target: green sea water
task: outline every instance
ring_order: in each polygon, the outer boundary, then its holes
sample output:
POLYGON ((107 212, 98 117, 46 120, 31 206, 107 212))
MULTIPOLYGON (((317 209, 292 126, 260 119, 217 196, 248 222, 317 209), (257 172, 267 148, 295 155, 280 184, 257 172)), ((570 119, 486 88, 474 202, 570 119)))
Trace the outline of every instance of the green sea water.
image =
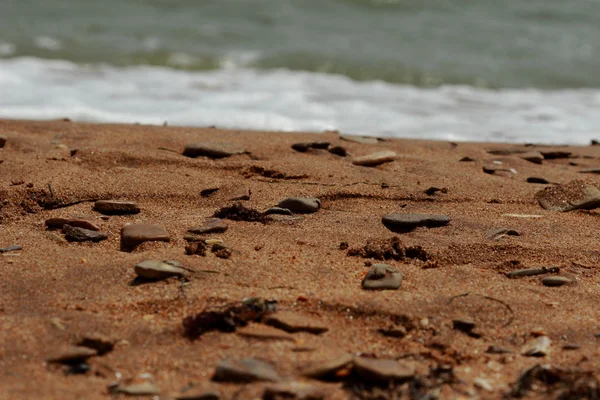
POLYGON ((105 64, 117 66, 150 65, 189 70, 207 70, 241 66, 259 69, 280 68, 340 74, 359 80, 380 80, 426 87, 448 84, 464 84, 477 87, 561 89, 562 88, 600 88, 600 0, 221 0, 1 0, 0 5, 0 59, 27 56, 74 61, 81 64, 105 64))

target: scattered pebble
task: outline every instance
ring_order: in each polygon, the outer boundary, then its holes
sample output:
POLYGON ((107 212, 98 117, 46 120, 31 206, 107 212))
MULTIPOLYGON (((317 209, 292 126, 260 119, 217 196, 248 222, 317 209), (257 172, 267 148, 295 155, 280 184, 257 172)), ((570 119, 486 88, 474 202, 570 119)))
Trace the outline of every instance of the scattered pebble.
POLYGON ((449 189, 445 188, 430 187, 424 191, 424 193, 430 196, 434 195, 438 192, 444 193, 444 194, 448 192, 448 190, 449 189))
POLYGON ((287 311, 281 311, 270 315, 265 319, 265 323, 274 327, 291 333, 300 332, 307 332, 315 334, 320 334, 328 331, 329 329, 327 325, 317 320, 287 311))
POLYGON ((542 280, 542 284, 546 286, 554 287, 558 286, 562 286, 574 282, 570 278, 563 276, 547 276, 549 277, 544 277, 542 280))
POLYGON ((219 218, 211 218, 203 222, 200 226, 194 227, 188 230, 188 232, 196 234, 219 233, 225 232, 228 228, 228 224, 223 220, 219 218))
POLYGON ((311 149, 327 149, 331 143, 322 141, 323 142, 312 142, 300 143, 296 143, 291 146, 292 148, 293 149, 299 152, 306 152, 310 150, 311 149))
POLYGON ((443 215, 425 214, 414 214, 408 213, 404 214, 396 213, 387 215, 382 218, 382 222, 389 230, 402 233, 411 231, 419 227, 429 227, 427 228, 438 227, 448 225, 452 218, 443 215))
POLYGON ((595 182, 584 180, 574 180, 569 183, 547 187, 537 193, 536 197, 541 207, 548 210, 564 212, 579 209, 592 209, 600 206, 600 190, 595 182))
POLYGON ((46 154, 46 159, 50 160, 63 161, 67 160, 71 155, 71 149, 67 146, 63 144, 56 144, 54 148, 47 153, 46 154))
POLYGON ((498 229, 493 229, 487 232, 486 234, 486 238, 492 240, 498 240, 505 236, 520 236, 519 232, 513 229, 507 228, 496 228, 498 229))
POLYGON ((91 230, 78 227, 74 227, 68 224, 64 224, 62 230, 65 235, 65 237, 68 241, 81 242, 89 241, 96 242, 108 239, 108 235, 104 232, 91 230))
POLYGON ((551 341, 549 337, 545 336, 540 336, 530 341, 524 346, 522 350, 522 354, 526 356, 540 357, 544 357, 549 353, 550 349, 551 341))
POLYGON ((140 208, 138 206, 135 202, 125 201, 100 200, 95 202, 93 209, 96 211, 106 215, 117 215, 136 214, 140 212, 140 208))
POLYGON ((403 274, 398 269, 387 264, 375 264, 370 267, 362 282, 362 288, 366 290, 395 290, 400 288, 403 278, 403 274))
POLYGON ((170 277, 185 277, 189 275, 189 272, 181 267, 181 263, 171 260, 166 261, 156 260, 147 260, 139 263, 134 266, 134 270, 138 277, 149 280, 157 280, 166 279, 170 277))
POLYGON ((346 157, 348 154, 347 149, 341 146, 333 146, 328 149, 329 153, 343 157, 346 157))
POLYGON ((369 167, 381 165, 381 164, 394 161, 397 157, 396 153, 392 151, 382 151, 363 156, 357 157, 352 160, 353 165, 365 166, 369 166, 369 167))
POLYGON ((347 141, 363 144, 376 144, 380 141, 377 138, 373 137, 364 136, 348 135, 340 135, 340 139, 347 141))
POLYGON ((53 363, 74 364, 83 362, 89 358, 93 356, 97 355, 97 351, 88 347, 76 346, 70 346, 61 350, 55 355, 48 358, 48 362, 53 363))
POLYGON ((353 356, 349 354, 343 354, 329 361, 321 361, 315 362, 311 365, 302 369, 301 374, 306 377, 316 379, 329 380, 333 378, 339 378, 340 372, 349 368, 353 360, 353 356))
POLYGON ((567 343, 562 346, 563 351, 564 350, 577 350, 581 348, 581 345, 580 345, 576 343, 567 343))
POLYGON ((379 359, 363 357, 355 357, 353 361, 353 370, 364 379, 368 381, 377 381, 381 382, 398 381, 403 381, 411 378, 415 375, 416 369, 413 364, 392 359, 379 359))
POLYGON ((513 352, 509 349, 494 345, 490 345, 486 351, 486 353, 493 354, 510 354, 513 352))
POLYGON ((276 382, 281 381, 281 378, 273 367, 269 363, 254 359, 243 359, 241 360, 223 360, 218 363, 214 374, 212 378, 214 381, 231 382, 242 382, 246 383, 258 381, 269 381, 276 382))
POLYGON ((288 333, 276 328, 259 324, 251 324, 240 328, 236 330, 236 333, 241 336, 258 339, 269 340, 285 340, 294 342, 295 338, 288 333))
POLYGON ((81 228, 94 231, 100 231, 100 227, 87 220, 78 218, 50 218, 45 221, 45 225, 50 229, 62 229, 64 225, 68 224, 73 227, 81 228))
POLYGON ((216 243, 212 245, 211 252, 215 254, 218 258, 227 259, 231 257, 232 253, 232 249, 221 243, 216 243))
POLYGON ((289 210, 294 213, 315 213, 320 209, 321 205, 321 201, 316 198, 295 197, 291 197, 283 200, 278 203, 276 207, 285 208, 289 210))
POLYGON ((63 322, 60 318, 56 317, 52 317, 50 320, 50 323, 57 329, 58 329, 65 332, 66 328, 63 322))
POLYGON ((159 241, 168 242, 170 241, 170 237, 167 231, 163 228, 157 225, 151 224, 142 223, 138 224, 130 224, 123 227, 121 231, 121 247, 124 249, 131 249, 146 241, 159 241))
POLYGON ((244 149, 234 144, 228 143, 203 142, 187 144, 182 155, 194 158, 196 157, 203 156, 211 158, 225 158, 234 155, 246 153, 244 149))
POLYGON ((304 400, 320 400, 325 399, 326 393, 320 388, 312 384, 303 382, 293 381, 292 382, 288 382, 271 385, 266 387, 262 399, 265 400, 279 400, 283 399, 304 400))

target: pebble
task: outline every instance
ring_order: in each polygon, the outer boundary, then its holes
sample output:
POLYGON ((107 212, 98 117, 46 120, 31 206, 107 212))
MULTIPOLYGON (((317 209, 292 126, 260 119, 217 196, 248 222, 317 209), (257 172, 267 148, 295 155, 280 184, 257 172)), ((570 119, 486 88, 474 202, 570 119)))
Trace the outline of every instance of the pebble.
POLYGON ((539 275, 549 273, 555 273, 559 272, 560 268, 558 267, 543 267, 541 268, 534 268, 522 269, 511 271, 505 274, 507 277, 512 278, 539 275))
POLYGON ((350 366, 353 360, 353 356, 345 353, 329 361, 320 361, 314 363, 308 367, 302 369, 301 374, 306 377, 310 378, 326 380, 335 377, 343 370, 350 366))
POLYGON ((240 360, 223 360, 218 363, 212 379, 215 381, 232 382, 241 382, 270 381, 276 382, 281 381, 281 378, 273 367, 269 363, 254 359, 244 359, 240 360))
POLYGON ((175 400, 220 400, 221 396, 220 392, 216 389, 212 389, 204 387, 196 387, 198 388, 193 388, 188 391, 175 396, 175 400))
POLYGON ((362 282, 362 288, 366 290, 395 290, 400 288, 403 278, 403 274, 398 269, 387 264, 374 264, 369 269, 362 282))
POLYGON ((224 220, 217 218, 212 218, 203 222, 201 226, 194 227, 188 230, 189 233, 200 234, 217 233, 221 233, 225 232, 228 228, 228 224, 224 220))
POLYGON ((581 345, 580 345, 576 343, 567 343, 562 346, 563 351, 564 350, 576 350, 581 348, 581 345))
POLYGON ((591 168, 589 169, 580 170, 579 173, 599 174, 600 174, 600 168, 591 168))
POLYGON ((276 207, 272 207, 268 209, 262 214, 267 215, 293 215, 292 211, 286 208, 276 207))
POLYGON ((300 332, 308 332, 314 334, 320 334, 328 331, 329 329, 327 325, 317 320, 287 311, 281 311, 270 315, 265 319, 265 323, 274 327, 291 333, 300 332))
POLYGON ((131 396, 143 396, 156 395, 160 393, 161 389, 157 386, 151 382, 145 381, 146 382, 136 383, 132 384, 123 386, 119 385, 112 392, 125 394, 131 396))
POLYGON ((526 356, 540 357, 544 357, 549 353, 550 349, 551 341, 549 337, 545 336, 540 336, 530 341, 524 346, 522 350, 522 354, 526 356))
POLYGON ((228 143, 203 142, 187 144, 182 155, 194 158, 196 157, 203 156, 211 158, 225 158, 233 155, 245 153, 244 149, 234 144, 228 143))
POLYGON ((103 355, 112 351, 114 348, 116 342, 115 340, 104 335, 96 332, 94 332, 83 336, 77 345, 80 346, 87 347, 96 350, 98 355, 103 355))
POLYGON ((321 205, 321 201, 317 198, 295 197, 291 197, 283 200, 278 203, 276 207, 285 208, 289 210, 294 213, 315 213, 320 209, 321 205))
POLYGON ((541 152, 545 159, 557 159, 568 158, 570 157, 572 153, 571 152, 563 151, 541 151, 541 152))
POLYGON ((517 155, 521 158, 533 163, 540 164, 543 162, 544 158, 543 154, 537 151, 533 151, 531 152, 527 152, 517 155))
POLYGON ((157 280, 166 279, 170 277, 184 277, 190 274, 188 271, 182 268, 180 263, 176 261, 147 260, 139 263, 134 266, 134 270, 138 277, 151 280, 157 280))
POLYGON ((526 180, 526 182, 530 183, 539 184, 549 184, 552 183, 543 178, 537 177, 528 177, 526 180))
POLYGON ((586 180, 574 180, 565 184, 558 185, 547 187, 540 191, 535 196, 541 207, 548 210, 564 212, 579 209, 592 209, 600 206, 600 190, 594 182, 586 180))
POLYGON ((486 238, 492 240, 498 240, 505 236, 520 236, 519 232, 513 229, 507 228, 499 228, 488 231, 486 234, 486 238))
POLYGON ((332 146, 332 147, 328 149, 329 153, 343 157, 346 157, 348 154, 347 149, 341 146, 332 146))
POLYGON ((246 326, 238 329, 237 328, 236 333, 241 336, 257 339, 272 340, 285 340, 295 342, 295 338, 290 334, 278 329, 260 324, 250 324, 246 326))
POLYGON ((383 216, 382 222, 389 230, 396 232, 407 232, 423 226, 428 228, 444 226, 449 224, 451 220, 449 216, 430 214, 414 214, 408 213, 404 214, 396 213, 383 216))
POLYGON ((396 153, 392 151, 380 151, 382 152, 377 152, 363 156, 357 157, 352 160, 353 165, 366 166, 377 166, 385 163, 394 161, 397 157, 396 153))
POLYGON ((376 144, 380 141, 377 138, 373 137, 364 136, 348 135, 340 135, 340 139, 343 140, 357 143, 362 144, 376 144))
POLYGON ((542 215, 528 214, 514 214, 508 213, 510 214, 502 214, 502 217, 519 218, 532 219, 536 219, 544 217, 542 215))
POLYGON ((320 400, 325 399, 326 393, 320 388, 309 383, 295 381, 275 384, 266 387, 262 399, 265 400, 279 400, 283 399, 306 400, 320 400))
POLYGON ((7 141, 7 137, 3 135, 0 135, 0 148, 4 148, 7 141))
POLYGON ((379 359, 363 357, 355 357, 353 361, 353 370, 364 379, 368 381, 402 381, 410 379, 415 375, 416 369, 413 364, 399 361, 392 359, 379 359))
POLYGON ((564 276, 547 276, 549 277, 544 277, 542 280, 542 284, 546 286, 554 287, 558 286, 562 286, 566 284, 572 283, 572 279, 569 278, 564 276))
POLYGON ((163 228, 157 225, 151 224, 141 223, 139 224, 130 224, 123 227, 121 231, 121 244, 122 248, 129 249, 133 248, 146 241, 159 241, 168 242, 170 241, 170 237, 167 231, 163 228))
POLYGON ((473 158, 468 156, 466 156, 462 158, 458 161, 461 162, 472 162, 477 161, 473 158))
POLYGON ((96 242, 108 239, 108 235, 104 232, 91 230, 78 227, 74 227, 68 224, 64 224, 62 230, 65 235, 65 237, 68 241, 81 242, 89 241, 96 242))
POLYGON ((97 351, 88 347, 76 346, 69 346, 48 359, 48 362, 53 363, 58 363, 71 364, 78 363, 82 362, 91 357, 97 355, 97 351))
POLYGON ((140 208, 138 206, 135 202, 125 201, 100 200, 95 202, 93 209, 96 211, 106 215, 117 215, 136 214, 140 212, 140 208))
POLYGON ((496 165, 485 165, 487 166, 483 166, 483 172, 484 172, 488 174, 506 177, 512 177, 517 174, 516 170, 512 168, 508 168, 500 167, 496 165))
POLYGON ((74 218, 50 218, 45 221, 45 225, 50 229, 59 229, 63 228, 63 226, 67 224, 71 226, 90 230, 95 231, 100 231, 100 228, 96 225, 89 221, 84 219, 74 218))
POLYGON ((453 329, 461 331, 466 333, 470 333, 472 331, 476 328, 476 324, 473 320, 464 318, 458 318, 453 320, 453 329))

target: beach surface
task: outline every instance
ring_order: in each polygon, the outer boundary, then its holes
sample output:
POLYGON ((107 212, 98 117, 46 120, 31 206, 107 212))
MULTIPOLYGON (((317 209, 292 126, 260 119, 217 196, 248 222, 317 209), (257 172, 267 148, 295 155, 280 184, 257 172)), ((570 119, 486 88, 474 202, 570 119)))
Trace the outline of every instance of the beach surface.
POLYGON ((439 398, 553 398, 598 390, 599 280, 600 245, 598 241, 599 213, 593 209, 564 212, 542 209, 535 195, 545 188, 583 178, 592 186, 599 181, 595 174, 580 172, 600 167, 600 146, 567 147, 390 139, 347 141, 338 133, 287 133, 129 125, 101 125, 54 121, 0 120, 0 134, 7 140, 0 152, 0 249, 0 351, 0 399, 102 399, 140 387, 165 400, 215 392, 223 399, 267 398, 289 382, 304 382, 303 388, 323 394, 312 398, 439 398), (401 288, 389 290, 364 290, 361 284, 371 266, 383 262, 402 272, 401 288), (136 278, 135 265, 146 260, 179 260, 186 273, 149 282, 136 278), (125 247, 120 234, 124 225, 142 223, 162 226, 170 241, 151 241, 125 247), (52 218, 91 223, 108 237, 79 243, 69 228, 50 230, 46 222, 52 218), (318 198, 317 212, 267 215, 262 213, 289 197, 318 198), (416 227, 392 232, 381 220, 389 214, 423 214, 444 216, 416 227), (183 156, 187 144, 214 142, 236 154, 220 158, 183 156), (140 208, 136 214, 106 215, 93 209, 97 200, 131 201, 140 208), (259 379, 233 372, 227 367, 244 358, 268 363, 259 379), (330 369, 328 381, 307 377, 307 368, 346 358, 352 360, 330 369), (223 232, 192 234, 187 232, 219 214, 228 228, 223 232), (396 153, 377 166, 354 165, 353 159, 385 151, 396 153), (227 309, 227 327, 209 331, 211 319, 191 329, 198 314, 216 318, 227 309), (392 379, 385 378, 384 368, 365 368, 365 361, 383 360, 392 379), (511 270, 538 269, 539 275, 509 277, 511 270), (530 183, 527 178, 544 178, 548 184, 530 183), (88 354, 75 344, 102 354, 88 354), (214 382, 216 368, 222 381, 214 382))

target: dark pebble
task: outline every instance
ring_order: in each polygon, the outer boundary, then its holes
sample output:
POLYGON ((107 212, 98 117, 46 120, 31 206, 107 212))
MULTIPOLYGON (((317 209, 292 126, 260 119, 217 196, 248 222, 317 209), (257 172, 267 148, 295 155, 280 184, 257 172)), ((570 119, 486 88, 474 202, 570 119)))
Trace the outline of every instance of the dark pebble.
POLYGON ((236 145, 228 143, 202 142, 200 143, 193 143, 186 145, 186 146, 182 155, 194 158, 196 157, 203 156, 211 158, 225 158, 233 155, 245 153, 244 149, 236 145))
POLYGON ((75 227, 67 224, 63 226, 62 230, 65 235, 65 237, 68 241, 83 242, 88 241, 97 242, 108 239, 108 235, 104 232, 91 230, 77 227, 75 227))
POLYGON ((119 215, 136 214, 140 212, 140 209, 135 202, 125 201, 100 200, 95 202, 94 206, 94 210, 106 215, 119 215))
POLYGON ((413 230, 418 227, 428 227, 428 228, 445 226, 449 224, 452 218, 444 215, 426 214, 414 214, 408 213, 404 214, 396 213, 394 214, 385 215, 382 219, 382 223, 390 230, 396 232, 407 232, 413 230))
POLYGON ((550 184, 550 182, 543 178, 535 177, 528 177, 526 181, 529 183, 542 184, 550 184))
POLYGON ((124 226, 121 231, 121 247, 124 249, 131 249, 146 241, 159 241, 168 242, 170 241, 170 237, 167 231, 163 228, 157 225, 151 224, 142 223, 138 224, 132 224, 124 226))
POLYGON ((328 151, 332 154, 337 155, 342 157, 346 157, 348 155, 347 151, 344 147, 340 146, 334 146, 328 149, 328 151))
POLYGON ((291 197, 283 200, 276 205, 280 208, 285 208, 289 209, 292 213, 314 213, 318 211, 321 206, 321 201, 316 198, 291 197))

